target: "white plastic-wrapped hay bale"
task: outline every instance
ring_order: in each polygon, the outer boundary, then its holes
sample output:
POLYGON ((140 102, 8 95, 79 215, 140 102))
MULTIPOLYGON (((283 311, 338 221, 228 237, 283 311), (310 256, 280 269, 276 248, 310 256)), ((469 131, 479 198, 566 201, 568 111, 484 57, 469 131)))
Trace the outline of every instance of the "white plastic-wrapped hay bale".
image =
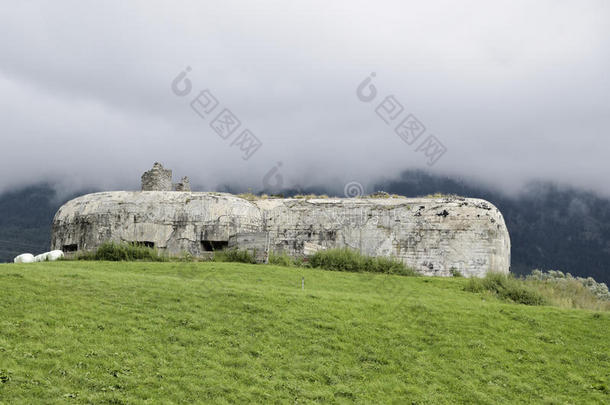
POLYGON ((43 262, 47 260, 47 258, 48 252, 34 256, 34 262, 43 262))
POLYGON ((54 250, 52 251, 43 253, 38 255, 34 257, 34 262, 55 261, 64 257, 64 255, 63 251, 59 250, 54 250))
POLYGON ((62 250, 54 250, 47 253, 46 254, 46 260, 49 261, 55 261, 59 259, 64 257, 64 254, 62 250))
POLYGON ((26 254, 22 254, 14 258, 14 263, 31 263, 35 262, 35 258, 32 254, 28 253, 24 253, 26 254))

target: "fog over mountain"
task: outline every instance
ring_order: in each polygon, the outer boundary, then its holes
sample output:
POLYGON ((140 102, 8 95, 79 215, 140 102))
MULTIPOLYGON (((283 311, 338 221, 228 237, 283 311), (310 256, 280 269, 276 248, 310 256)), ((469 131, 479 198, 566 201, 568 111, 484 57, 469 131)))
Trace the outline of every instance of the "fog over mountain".
POLYGON ((412 2, 396 1, 196 2, 15 2, 4 5, 0 18, 0 121, 3 127, 0 192, 45 181, 57 185, 67 193, 85 188, 110 189, 137 189, 140 174, 157 160, 174 169, 175 176, 188 175, 199 188, 214 189, 227 183, 260 191, 265 176, 278 165, 282 189, 323 185, 341 189, 346 182, 357 181, 369 192, 384 178, 392 178, 406 168, 425 169, 439 175, 461 176, 515 195, 527 181, 536 179, 585 188, 609 197, 610 151, 610 3, 603 1, 490 1, 452 1, 412 2), (410 113, 426 128, 422 136, 410 144, 393 130, 410 113), (233 134, 218 134, 210 125, 225 107, 242 123, 233 134), (432 134, 447 150, 431 167, 420 144, 432 134), (207 115, 199 116, 190 105, 206 89, 219 104, 207 115), (246 128, 263 144, 249 158, 238 138, 246 128), (376 76, 362 89, 377 91, 371 102, 357 97, 357 87, 373 72, 376 76), (394 101, 388 124, 382 119, 384 110, 375 110, 390 95, 394 101), (171 83, 184 71, 191 91, 184 80, 171 83))

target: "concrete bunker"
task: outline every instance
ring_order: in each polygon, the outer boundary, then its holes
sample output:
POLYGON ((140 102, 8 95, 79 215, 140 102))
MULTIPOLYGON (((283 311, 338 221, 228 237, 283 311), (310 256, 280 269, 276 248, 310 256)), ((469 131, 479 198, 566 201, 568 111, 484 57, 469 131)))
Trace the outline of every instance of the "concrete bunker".
MULTIPOLYGON (((143 192, 121 191, 89 194, 68 202, 58 210, 53 222, 52 249, 61 249, 68 253, 93 250, 106 241, 137 243, 156 248, 162 253, 177 256, 186 253, 203 258, 225 248, 246 249, 257 253, 257 259, 276 251, 300 258, 321 249, 348 247, 371 256, 393 256, 425 275, 449 276, 456 271, 466 276, 482 276, 491 271, 508 273, 510 265, 510 239, 500 210, 484 200, 455 197, 425 198, 335 198, 317 199, 274 198, 249 201, 227 193, 152 190, 143 192)), ((167 187, 172 175, 159 164, 143 176, 143 188, 167 187)))

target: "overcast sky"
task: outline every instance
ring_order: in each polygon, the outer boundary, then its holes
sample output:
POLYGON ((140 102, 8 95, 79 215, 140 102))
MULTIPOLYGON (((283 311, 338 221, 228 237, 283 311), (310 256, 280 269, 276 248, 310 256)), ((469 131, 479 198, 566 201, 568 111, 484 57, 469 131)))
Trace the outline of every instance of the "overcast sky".
MULTIPOLYGON (((376 179, 396 177, 403 169, 418 168, 479 180, 513 191, 530 179, 551 180, 610 193, 610 1, 327 1, 206 1, 4 2, 0 11, 0 122, 2 126, 0 190, 47 180, 69 188, 138 189, 140 175, 157 160, 174 170, 174 180, 188 174, 192 183, 211 189, 230 182, 261 189, 265 176, 281 161, 279 171, 284 186, 336 185, 355 180, 370 188, 376 179), (410 145, 393 130, 411 113, 426 129, 410 145), (232 134, 222 128, 220 136, 210 125, 226 107, 242 123, 232 134), (202 118, 190 106, 194 99, 202 112, 201 90, 207 90, 219 104, 202 118), (426 154, 431 134, 447 151, 430 167, 426 154), (386 115, 387 124, 375 111, 389 95, 402 105, 386 115), (252 133, 263 145, 245 161, 243 156, 255 149, 243 142, 252 133), (357 88, 372 72, 376 76, 363 87, 367 97, 357 97, 357 88), (189 66, 187 81, 179 80, 172 91, 172 81, 189 66)), ((266 176, 273 185, 278 177, 266 176)))

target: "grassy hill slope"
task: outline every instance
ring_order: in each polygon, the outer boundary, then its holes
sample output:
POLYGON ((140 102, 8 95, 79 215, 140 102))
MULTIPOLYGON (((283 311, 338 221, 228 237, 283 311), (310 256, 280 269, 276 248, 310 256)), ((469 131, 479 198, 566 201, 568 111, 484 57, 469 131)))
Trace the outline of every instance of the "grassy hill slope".
POLYGON ((177 403, 306 403, 310 402, 365 403, 608 403, 610 399, 610 313, 517 305, 462 291, 466 280, 360 274, 229 263, 147 263, 57 262, 26 265, 0 265, 0 403, 177 403))

